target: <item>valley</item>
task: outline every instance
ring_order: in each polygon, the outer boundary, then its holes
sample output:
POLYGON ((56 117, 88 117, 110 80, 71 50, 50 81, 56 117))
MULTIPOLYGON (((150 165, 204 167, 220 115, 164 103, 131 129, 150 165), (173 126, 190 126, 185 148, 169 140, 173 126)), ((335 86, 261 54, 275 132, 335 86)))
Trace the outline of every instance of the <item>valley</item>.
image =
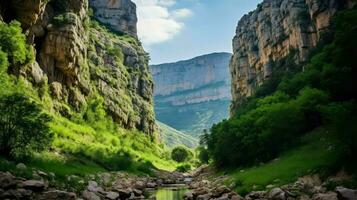
POLYGON ((210 1, 71 0, 0 1, 0 200, 131 200, 135 199, 166 200, 357 200, 357 125, 357 84, 356 80, 357 30, 357 4, 355 0, 261 0, 253 10, 228 0, 220 1, 219 6, 210 1), (239 18, 235 16, 235 35, 226 39, 227 29, 220 28, 221 35, 217 35, 216 29, 231 24, 219 19, 219 25, 208 8, 216 8, 219 16, 231 15, 233 4, 237 7, 234 12, 245 12, 239 18), (162 51, 162 61, 176 53, 181 61, 152 65, 150 53, 171 46, 170 52, 162 51), (221 37, 230 42, 232 53, 225 53, 216 45, 221 37), (174 44, 186 41, 193 39, 183 54, 174 44), (205 55, 192 55, 186 60, 187 54, 213 48, 217 49, 205 55), (215 36, 218 41, 202 42, 210 36, 215 36), (199 36, 192 33, 190 29, 200 30, 199 36), (203 43, 198 47, 190 45, 198 41, 203 43))

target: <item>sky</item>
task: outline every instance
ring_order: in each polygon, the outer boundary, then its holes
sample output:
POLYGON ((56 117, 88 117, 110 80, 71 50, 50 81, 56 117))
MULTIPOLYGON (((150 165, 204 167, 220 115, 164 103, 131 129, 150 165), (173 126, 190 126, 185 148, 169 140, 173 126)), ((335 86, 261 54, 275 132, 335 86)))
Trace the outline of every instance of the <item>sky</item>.
POLYGON ((232 52, 232 41, 238 21, 243 15, 255 9, 262 0, 132 0, 137 4, 138 26, 138 35, 145 49, 150 55, 150 64, 158 64, 188 59, 201 55, 216 52, 232 52))

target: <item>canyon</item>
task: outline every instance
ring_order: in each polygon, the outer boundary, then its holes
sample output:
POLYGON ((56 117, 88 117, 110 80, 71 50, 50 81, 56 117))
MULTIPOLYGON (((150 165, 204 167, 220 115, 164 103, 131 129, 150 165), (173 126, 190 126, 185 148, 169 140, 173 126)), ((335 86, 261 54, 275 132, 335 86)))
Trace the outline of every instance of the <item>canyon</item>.
POLYGON ((178 130, 196 137, 202 133, 204 129, 209 129, 212 124, 220 121, 228 116, 228 108, 231 97, 230 95, 229 60, 232 54, 226 53, 214 53, 197 57, 189 60, 151 66, 151 70, 154 78, 154 90, 155 112, 158 120, 173 127, 178 130))

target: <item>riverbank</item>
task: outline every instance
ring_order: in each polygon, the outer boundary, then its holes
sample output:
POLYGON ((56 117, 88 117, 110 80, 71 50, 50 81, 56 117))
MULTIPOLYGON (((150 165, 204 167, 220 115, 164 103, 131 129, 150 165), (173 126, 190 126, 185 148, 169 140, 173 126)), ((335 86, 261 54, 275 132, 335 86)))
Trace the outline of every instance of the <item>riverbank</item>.
POLYGON ((192 173, 193 179, 189 186, 191 191, 185 194, 184 200, 208 200, 212 199, 221 200, 295 200, 293 199, 302 200, 357 200, 357 190, 354 185, 355 181, 354 177, 342 171, 339 172, 333 176, 325 177, 319 174, 311 174, 300 177, 295 181, 281 186, 268 185, 264 190, 254 190, 244 195, 236 193, 236 186, 232 184, 228 185, 229 175, 218 175, 212 167, 204 166, 192 173))
POLYGON ((58 177, 53 173, 47 173, 33 168, 31 177, 26 176, 27 166, 19 163, 16 167, 17 174, 15 175, 9 172, 0 172, 0 199, 29 199, 64 200, 77 200, 81 199, 90 200, 99 200, 106 199, 115 200, 138 199, 156 199, 156 191, 160 188, 172 184, 185 184, 185 177, 182 173, 154 170, 154 176, 132 174, 125 172, 103 172, 95 174, 87 175, 83 177, 72 175, 66 176, 64 180, 58 177), (24 173, 21 175, 21 170, 24 173))

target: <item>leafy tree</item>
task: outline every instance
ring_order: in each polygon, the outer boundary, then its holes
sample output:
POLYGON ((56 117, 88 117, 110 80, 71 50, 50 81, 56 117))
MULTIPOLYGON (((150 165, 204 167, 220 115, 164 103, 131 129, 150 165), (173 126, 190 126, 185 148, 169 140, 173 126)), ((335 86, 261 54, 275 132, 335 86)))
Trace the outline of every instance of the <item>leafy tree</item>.
POLYGON ((43 150, 50 145, 53 136, 48 125, 51 119, 47 114, 43 113, 37 104, 21 94, 14 93, 16 94, 1 96, 0 99, 0 154, 6 157, 16 159, 21 159, 29 155, 33 151, 39 151, 43 150))
POLYGON ((182 146, 178 146, 180 147, 176 147, 172 150, 171 154, 171 158, 176 161, 179 162, 183 162, 189 158, 189 157, 192 153, 186 148, 182 146))
POLYGON ((13 21, 8 24, 1 22, 0 23, 0 46, 2 50, 3 51, 7 54, 8 58, 8 60, 12 65, 23 64, 32 59, 33 59, 33 53, 31 49, 27 44, 25 35, 22 32, 21 25, 18 21, 13 21))
POLYGON ((209 160, 209 153, 207 149, 201 146, 202 147, 198 147, 198 159, 199 159, 201 163, 208 164, 209 160))

